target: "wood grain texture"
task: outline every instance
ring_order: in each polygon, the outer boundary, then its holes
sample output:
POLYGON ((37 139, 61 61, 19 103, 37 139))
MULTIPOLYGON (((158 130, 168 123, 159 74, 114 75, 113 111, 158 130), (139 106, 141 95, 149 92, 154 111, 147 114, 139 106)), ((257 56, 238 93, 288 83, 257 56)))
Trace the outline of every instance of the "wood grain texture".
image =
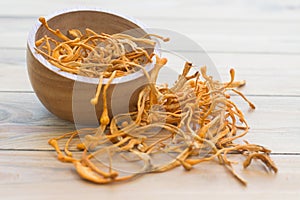
MULTIPOLYGON (((50 199, 58 197, 61 199, 89 199, 93 198, 110 199, 164 199, 180 199, 184 198, 193 199, 205 198, 214 199, 251 199, 255 198, 274 199, 281 199, 284 197, 288 199, 296 199, 300 193, 299 186, 300 174, 299 170, 295 171, 300 164, 300 156, 271 156, 280 168, 279 174, 267 173, 259 162, 255 162, 249 169, 243 170, 239 164, 235 168, 248 182, 248 188, 244 187, 237 182, 228 172, 224 167, 215 162, 204 163, 187 172, 182 168, 178 168, 165 173, 157 174, 149 174, 128 182, 109 185, 97 185, 86 182, 80 179, 75 172, 72 165, 61 163, 56 160, 54 152, 22 152, 0 151, 0 164, 1 174, 0 187, 1 187, 0 194, 11 199, 50 199)), ((230 157, 242 163, 241 157, 235 156, 230 157)))
MULTIPOLYGON (((201 65, 208 65, 208 67, 215 67, 223 80, 229 79, 229 68, 236 68, 236 80, 247 80, 247 85, 241 89, 246 95, 277 95, 300 96, 300 80, 299 82, 300 70, 299 66, 300 60, 300 55, 272 54, 248 54, 226 53, 213 53, 203 54, 203 52, 180 52, 184 55, 196 56, 198 60, 202 60, 201 65)), ((33 91, 28 78, 25 59, 25 50, 21 49, 0 49, 0 79, 1 77, 0 91, 33 91)), ((172 62, 173 57, 168 55, 169 60, 170 60, 166 68, 181 72, 182 63, 172 62)), ((170 74, 162 69, 161 78, 162 82, 169 80, 175 80, 178 74, 170 74)))
MULTIPOLYGON (((212 0, 160 0, 144 1, 128 0, 124 1, 110 0, 70 0, 66 1, 56 0, 48 1, 25 0, 27 1, 12 0, 8 1, 0 1, 0 169, 0 198, 11 200, 70 199, 179 199, 273 199, 299 199, 300 193, 300 133, 300 80, 300 55, 300 2, 296 0, 234 0, 230 1, 212 0), (215 163, 204 163, 187 173, 181 168, 162 174, 151 174, 126 183, 107 185, 95 185, 82 180, 77 175, 72 166, 57 161, 53 150, 47 143, 47 139, 75 129, 74 125, 55 117, 44 108, 33 93, 28 79, 25 60, 26 37, 39 16, 47 15, 62 9, 82 6, 103 8, 133 17, 152 27, 169 29, 185 34, 204 48, 211 60, 207 60, 206 54, 197 52, 182 42, 182 54, 196 55, 202 64, 211 65, 212 60, 224 81, 229 78, 228 71, 233 66, 236 70, 236 79, 247 79, 247 86, 240 89, 256 104, 257 108, 254 112, 249 112, 246 104, 235 96, 234 99, 245 113, 251 128, 246 138, 251 142, 267 146, 275 152, 272 156, 279 168, 279 174, 266 173, 265 169, 257 162, 247 170, 243 170, 240 165, 236 166, 237 170, 249 183, 247 188, 243 187, 221 166, 215 163)), ((169 62, 169 67, 175 71, 180 71, 178 61, 169 62)), ((160 76, 161 80, 173 79, 167 71, 160 76)), ((240 157, 233 157, 239 161, 240 157)))
MULTIPOLYGON (((136 19, 138 19, 148 26, 150 29, 153 28, 152 32, 158 32, 154 29, 165 29, 175 31, 185 35, 193 40, 203 47, 207 52, 241 52, 245 53, 249 52, 256 53, 286 53, 295 54, 300 52, 300 44, 299 40, 300 30, 300 26, 295 26, 295 21, 284 21, 276 20, 272 21, 266 20, 251 20, 243 21, 238 19, 225 21, 224 19, 193 19, 185 20, 184 18, 164 19, 147 18, 139 17, 136 19)), ((29 32, 37 21, 39 15, 28 18, 21 16, 16 18, 2 17, 0 15, 0 22, 2 25, 0 28, 0 37, 7 38, 0 43, 0 47, 5 48, 25 48, 28 35, 29 32)), ((172 39, 172 35, 168 35, 172 39)), ((44 13, 43 16, 48 14, 44 13)))
MULTIPOLYGON (((71 131, 75 129, 74 124, 59 119, 48 112, 39 102, 34 93, 0 93, 0 111, 1 115, 0 122, 0 149, 15 149, 48 150, 52 149, 46 142, 52 137, 58 136, 65 132, 71 131), (22 98, 22 103, 19 102, 22 98)), ((300 146, 298 145, 300 124, 299 125, 300 109, 300 97, 277 97, 251 96, 250 98, 258 108, 254 111, 248 111, 248 106, 241 98, 235 97, 232 98, 245 114, 251 129, 248 135, 244 138, 254 143, 264 145, 270 148, 276 153, 300 153, 300 146)))
POLYGON ((155 18, 161 19, 162 18, 172 19, 176 18, 185 19, 205 19, 210 18, 214 19, 218 18, 223 19, 237 19, 244 20, 253 19, 260 20, 264 19, 271 20, 296 20, 300 19, 299 6, 300 5, 299 1, 293 0, 278 1, 270 0, 261 1, 259 0, 239 0, 231 1, 209 0, 176 0, 178 1, 168 0, 163 1, 157 0, 152 0, 151 2, 147 2, 131 0, 120 2, 116 0, 109 1, 101 0, 91 0, 87 1, 83 0, 68 0, 70 1, 53 0, 50 2, 43 0, 39 1, 31 0, 24 1, 12 0, 10 2, 4 1, 0 1, 0 12, 2 16, 16 17, 17 16, 23 16, 44 15, 64 8, 84 6, 93 7, 98 7, 109 10, 115 10, 122 13, 136 17, 155 18))

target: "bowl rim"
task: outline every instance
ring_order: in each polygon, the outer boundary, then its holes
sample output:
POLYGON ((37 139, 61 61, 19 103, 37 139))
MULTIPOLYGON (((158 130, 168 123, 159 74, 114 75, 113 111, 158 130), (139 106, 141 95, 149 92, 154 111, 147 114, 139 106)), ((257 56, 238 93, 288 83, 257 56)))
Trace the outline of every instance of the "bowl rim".
MULTIPOLYGON (((31 30, 28 35, 27 41, 27 45, 31 53, 36 60, 42 64, 42 65, 58 75, 72 80, 82 82, 84 83, 97 84, 99 83, 99 78, 95 78, 74 74, 60 70, 59 68, 53 65, 49 62, 40 54, 35 51, 35 37, 36 33, 42 25, 40 21, 37 19, 31 30)), ((147 26, 138 20, 128 16, 120 14, 116 12, 99 8, 80 7, 82 8, 75 8, 63 9, 55 12, 49 15, 45 16, 46 21, 63 14, 75 12, 84 12, 88 11, 105 13, 119 17, 124 19, 133 23, 146 32, 147 29, 149 29, 147 26)), ((125 76, 117 77, 112 80, 111 84, 115 84, 128 82, 139 78, 145 75, 142 69, 137 71, 138 72, 131 73, 125 76)), ((145 65, 145 69, 148 73, 154 68, 156 60, 154 55, 152 62, 145 65)), ((154 52, 156 55, 160 55, 156 44, 154 48, 154 52)), ((109 78, 103 78, 103 84, 106 84, 108 82, 109 78)))

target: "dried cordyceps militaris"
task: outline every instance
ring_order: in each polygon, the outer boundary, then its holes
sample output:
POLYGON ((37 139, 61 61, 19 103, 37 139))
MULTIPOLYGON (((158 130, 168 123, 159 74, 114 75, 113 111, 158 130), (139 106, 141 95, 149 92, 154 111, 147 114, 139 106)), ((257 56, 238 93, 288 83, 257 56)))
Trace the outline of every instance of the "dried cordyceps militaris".
MULTIPOLYGON (((56 150, 60 161, 73 163, 79 175, 85 179, 97 183, 108 183, 130 179, 147 172, 163 172, 182 165, 186 170, 190 170, 193 166, 202 162, 211 161, 216 159, 230 171, 241 183, 246 184, 245 180, 238 175, 232 168, 233 161, 226 158, 228 153, 239 153, 246 157, 243 167, 247 168, 253 159, 259 159, 271 170, 277 173, 277 168, 269 156, 270 150, 258 145, 246 142, 243 144, 235 143, 236 139, 245 136, 249 128, 243 114, 231 100, 227 91, 231 91, 241 96, 253 110, 255 106, 235 88, 246 83, 244 81, 234 82, 234 70, 230 70, 231 80, 225 84, 216 81, 206 74, 206 68, 202 67, 200 71, 188 76, 192 64, 187 62, 182 73, 172 88, 154 85, 160 69, 168 61, 163 58, 156 57, 156 64, 152 74, 147 74, 150 83, 140 93, 136 112, 120 114, 110 119, 104 113, 100 120, 101 124, 98 128, 94 128, 78 130, 48 141, 56 150), (138 162, 143 164, 139 171, 125 176, 121 176, 122 171, 117 171, 120 158, 125 162, 138 162), (154 157, 159 154, 164 154, 173 158, 167 163, 155 164, 154 157), (73 156, 69 149, 70 142, 83 152, 80 156, 73 156), (66 139, 64 151, 60 150, 58 143, 62 139, 66 139), (84 135, 84 142, 72 140, 80 135, 84 135), (101 155, 108 158, 107 164, 100 161, 101 155)), ((104 95, 109 83, 103 88, 104 95)), ((100 79, 99 87, 103 87, 100 79)), ((105 105, 103 113, 107 112, 105 105)), ((112 81, 115 73, 111 77, 112 81)))
MULTIPOLYGON (((261 146, 246 142, 242 144, 236 142, 237 139, 246 135, 249 128, 242 112, 230 99, 229 91, 233 92, 242 97, 253 110, 255 106, 240 92, 234 88, 245 85, 245 81, 234 81, 235 71, 230 69, 231 80, 226 83, 222 83, 207 75, 205 67, 193 74, 189 74, 192 64, 186 63, 182 73, 171 89, 166 85, 156 85, 156 80, 160 69, 166 64, 167 60, 156 56, 154 69, 151 74, 147 73, 143 66, 152 61, 154 54, 149 55, 147 51, 137 44, 149 45, 152 49, 156 43, 152 40, 144 37, 138 38, 123 34, 98 34, 87 28, 85 35, 76 29, 70 30, 67 37, 59 31, 51 29, 44 18, 39 18, 44 26, 59 39, 55 39, 45 36, 36 42, 36 51, 41 54, 52 64, 67 72, 92 77, 99 77, 99 83, 95 97, 90 102, 96 105, 102 89, 103 110, 98 128, 86 128, 67 133, 59 137, 50 139, 48 143, 54 147, 60 161, 73 163, 79 175, 83 178, 92 182, 101 184, 127 180, 145 173, 163 172, 182 165, 187 170, 192 169, 194 165, 218 159, 241 183, 247 184, 232 168, 233 162, 226 157, 230 153, 237 153, 246 157, 243 166, 248 167, 253 159, 259 159, 272 171, 277 172, 277 168, 269 156, 271 151, 261 146), (115 77, 123 76, 142 69, 149 82, 147 86, 140 92, 136 111, 117 115, 110 119, 108 116, 106 92, 110 84, 115 77), (123 164, 132 163, 140 169, 129 170, 124 176, 123 164), (109 78, 107 84, 102 85, 103 78, 109 78), (64 145, 63 151, 59 145, 62 141, 64 145), (74 151, 74 147, 75 147, 83 152, 74 151), (157 159, 158 154, 164 158, 157 159), (84 139, 78 141, 79 137, 84 139)), ((158 36, 153 35, 162 39, 167 40, 158 36)))
POLYGON ((97 78, 101 76, 108 79, 115 70, 115 77, 125 76, 126 75, 137 71, 145 64, 151 62, 151 58, 153 54, 149 55, 147 51, 153 49, 156 43, 148 36, 154 36, 168 42, 168 38, 163 38, 154 34, 147 34, 139 38, 120 33, 111 35, 104 33, 99 34, 90 29, 86 29, 84 35, 79 29, 73 29, 69 30, 67 35, 64 35, 59 29, 53 30, 48 24, 44 17, 40 17, 39 20, 48 30, 48 31, 57 37, 53 38, 46 35, 36 41, 36 51, 45 57, 49 62, 63 71, 84 76, 97 78))

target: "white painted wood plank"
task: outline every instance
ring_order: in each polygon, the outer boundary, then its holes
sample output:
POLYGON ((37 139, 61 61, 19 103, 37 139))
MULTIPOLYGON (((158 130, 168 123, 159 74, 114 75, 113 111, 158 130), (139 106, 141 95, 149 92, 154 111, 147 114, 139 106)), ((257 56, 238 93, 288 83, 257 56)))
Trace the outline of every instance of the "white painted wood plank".
MULTIPOLYGON (((55 157, 53 152, 0 152, 0 169, 1 167, 0 193, 2 197, 9 200, 22 199, 38 200, 42 199, 49 200, 54 198, 78 200, 79 199, 93 199, 97 198, 114 200, 115 199, 181 199, 185 198, 192 199, 197 199, 201 198, 210 199, 275 199, 298 199, 300 192, 299 187, 300 173, 298 169, 300 164, 300 156, 272 156, 279 168, 279 173, 275 175, 271 173, 266 173, 263 167, 257 162, 247 170, 243 170, 240 165, 236 167, 238 172, 248 181, 248 186, 244 187, 237 182, 223 167, 214 162, 204 163, 187 172, 180 168, 175 169, 165 173, 157 174, 151 174, 143 176, 131 181, 117 184, 107 185, 97 185, 89 183, 80 179, 74 171, 71 165, 58 162, 55 157)), ((232 157, 240 161, 238 157, 232 157)))
MULTIPOLYGON (((252 95, 300 95, 300 70, 299 66, 300 62, 300 55, 258 54, 228 54, 210 53, 206 54, 194 52, 179 52, 185 56, 187 55, 197 57, 201 65, 206 65, 210 67, 216 66, 218 74, 219 73, 223 80, 229 79, 229 68, 236 68, 236 80, 246 79, 247 85, 241 89, 245 94, 252 95)), ((21 49, 0 49, 0 91, 32 91, 30 83, 28 79, 25 57, 25 50, 21 49)), ((168 53, 169 62, 166 69, 174 69, 177 71, 181 71, 184 61, 180 60, 169 54, 168 53)), ((172 75, 167 71, 162 70, 161 76, 163 80, 175 80, 178 75, 172 75)))
POLYGON ((26 58, 26 50, 24 49, 0 49, 0 91, 33 91, 33 90, 30 83, 29 78, 27 71, 26 58))
MULTIPOLYGON (((46 143, 50 138, 61 135, 66 132, 74 130, 74 126, 70 123, 59 119, 48 112, 41 104, 33 93, 25 93, 21 94, 15 93, 0 93, 0 149, 25 149, 48 150, 53 149, 46 143)), ((299 118, 300 120, 300 97, 265 97, 253 96, 249 97, 255 104, 257 109, 253 111, 248 111, 248 105, 241 99, 237 97, 233 97, 233 99, 245 114, 251 129, 247 136, 242 138, 261 145, 267 146, 276 153, 300 153, 300 147, 298 143, 300 139, 299 131, 300 127, 299 118)))
MULTIPOLYGON (((267 21, 263 20, 259 21, 255 20, 250 20, 246 21, 240 20, 199 20, 195 19, 187 20, 183 18, 179 19, 160 19, 146 18, 140 20, 150 27, 149 32, 158 32, 160 31, 155 29, 165 29, 177 32, 186 36, 193 40, 200 45, 206 50, 210 52, 245 52, 268 53, 300 53, 300 26, 298 26, 299 22, 291 21, 267 21)), ((25 48, 28 34, 32 27, 37 21, 38 16, 31 18, 0 18, 0 22, 2 25, 0 28, 0 47, 5 48, 25 48)), ((181 46, 185 50, 193 50, 183 42, 181 46)), ((172 43, 172 34, 168 35, 165 35, 170 37, 172 43)), ((175 42, 180 43, 180 41, 175 42)))
POLYGON ((122 1, 110 0, 112 1, 98 0, 91 0, 87 1, 83 0, 70 0, 66 1, 56 0, 49 1, 43 0, 38 1, 32 0, 22 1, 13 0, 9 1, 0 1, 0 12, 2 16, 22 16, 43 15, 51 13, 61 9, 86 6, 93 7, 99 7, 105 9, 114 10, 118 12, 137 17, 147 17, 151 18, 155 17, 160 18, 174 18, 197 19, 201 18, 220 19, 269 19, 273 20, 284 19, 300 19, 299 9, 300 11, 299 1, 295 0, 276 1, 272 0, 266 0, 262 1, 258 0, 236 0, 232 1, 210 0, 167 0, 163 1, 159 0, 145 1, 138 1, 132 0, 122 1))

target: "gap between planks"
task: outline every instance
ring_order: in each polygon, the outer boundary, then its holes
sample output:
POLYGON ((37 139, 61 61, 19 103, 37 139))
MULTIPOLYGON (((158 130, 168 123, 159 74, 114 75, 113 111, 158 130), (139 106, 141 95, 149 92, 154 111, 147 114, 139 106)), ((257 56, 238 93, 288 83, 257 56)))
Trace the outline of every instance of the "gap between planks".
MULTIPOLYGON (((56 151, 53 149, 4 149, 0 148, 0 152, 51 152, 55 153, 56 151)), ((270 155, 273 156, 300 156, 300 152, 298 153, 272 153, 271 151, 270 155)), ((71 149, 68 151, 73 152, 81 153, 82 151, 74 149, 71 149)), ((242 155, 238 153, 231 152, 227 154, 230 155, 242 155)), ((62 152, 64 148, 61 148, 62 152)), ((57 154, 52 154, 55 155, 57 154)))

